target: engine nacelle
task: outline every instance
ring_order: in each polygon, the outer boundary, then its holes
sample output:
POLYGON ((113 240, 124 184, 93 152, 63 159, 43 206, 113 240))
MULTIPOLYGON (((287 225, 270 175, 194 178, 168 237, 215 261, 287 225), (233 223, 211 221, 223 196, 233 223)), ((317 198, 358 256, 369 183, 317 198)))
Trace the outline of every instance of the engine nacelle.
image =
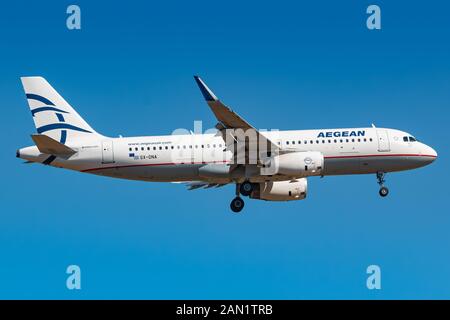
POLYGON ((303 177, 321 175, 323 170, 324 162, 324 158, 322 152, 312 151, 305 152, 293 152, 281 154, 271 158, 268 164, 260 170, 262 175, 272 175, 279 174, 294 177, 303 177))
POLYGON ((250 198, 262 200, 273 201, 280 201, 301 200, 306 198, 307 192, 307 178, 301 178, 293 181, 278 181, 255 184, 254 189, 250 196, 250 198))

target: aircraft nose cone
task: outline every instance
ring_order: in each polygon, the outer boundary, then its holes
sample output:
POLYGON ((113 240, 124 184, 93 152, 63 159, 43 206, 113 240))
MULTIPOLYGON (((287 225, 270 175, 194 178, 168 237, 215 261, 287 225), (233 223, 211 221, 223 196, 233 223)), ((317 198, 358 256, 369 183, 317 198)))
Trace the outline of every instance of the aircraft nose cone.
POLYGON ((438 156, 437 152, 432 148, 431 147, 432 155, 434 155, 435 160, 438 156))
POLYGON ((17 149, 16 152, 16 157, 19 158, 20 158, 20 149, 17 149))
POLYGON ((436 149, 435 151, 432 147, 431 150, 433 152, 432 155, 433 153, 435 160, 437 158, 437 154, 436 149))
POLYGON ((430 163, 436 160, 438 155, 437 156, 437 152, 432 148, 428 146, 426 146, 426 149, 424 155, 426 155, 429 159, 429 163, 430 163))

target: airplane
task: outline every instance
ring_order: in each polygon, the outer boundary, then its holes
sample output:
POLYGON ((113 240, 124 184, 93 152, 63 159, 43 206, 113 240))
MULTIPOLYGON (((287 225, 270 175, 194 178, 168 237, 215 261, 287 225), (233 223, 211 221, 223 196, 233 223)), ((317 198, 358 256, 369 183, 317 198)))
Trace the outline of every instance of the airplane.
POLYGON ((17 150, 16 156, 30 163, 35 163, 109 177, 154 182, 173 182, 186 184, 190 190, 201 188, 216 188, 235 183, 235 197, 229 206, 233 212, 240 212, 245 204, 241 196, 265 201, 288 201, 305 199, 307 195, 307 178, 314 176, 321 176, 363 174, 376 174, 380 196, 386 197, 389 191, 385 184, 385 173, 419 168, 432 163, 437 157, 436 151, 407 132, 393 129, 373 127, 330 129, 274 131, 258 130, 220 101, 199 76, 193 76, 204 98, 218 121, 213 132, 175 134, 169 135, 113 138, 97 133, 43 77, 21 77, 22 83, 35 125, 37 133, 31 135, 34 145, 17 150))

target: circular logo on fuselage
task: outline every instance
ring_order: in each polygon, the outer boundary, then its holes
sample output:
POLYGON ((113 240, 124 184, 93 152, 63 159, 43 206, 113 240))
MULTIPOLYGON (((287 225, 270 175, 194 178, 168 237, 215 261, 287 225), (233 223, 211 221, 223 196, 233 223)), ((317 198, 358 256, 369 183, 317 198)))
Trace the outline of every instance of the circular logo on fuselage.
POLYGON ((310 165, 312 163, 312 159, 310 157, 306 157, 304 160, 304 161, 306 165, 310 165))

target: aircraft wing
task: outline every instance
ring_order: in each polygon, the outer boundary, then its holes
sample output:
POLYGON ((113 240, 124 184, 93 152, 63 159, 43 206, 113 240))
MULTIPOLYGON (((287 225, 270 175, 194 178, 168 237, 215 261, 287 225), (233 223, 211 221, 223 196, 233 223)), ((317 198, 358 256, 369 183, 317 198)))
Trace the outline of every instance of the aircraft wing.
MULTIPOLYGON (((216 128, 221 131, 224 139, 226 141, 224 133, 227 129, 242 129, 245 131, 249 129, 253 129, 256 134, 258 141, 266 141, 267 145, 267 151, 279 151, 280 147, 274 142, 269 139, 262 134, 246 121, 231 109, 220 101, 215 95, 202 80, 199 76, 193 76, 198 86, 207 103, 213 112, 216 117, 218 121, 216 128)), ((236 136, 232 138, 236 140, 236 136)), ((258 155, 258 159, 259 157, 262 155, 258 155)))

